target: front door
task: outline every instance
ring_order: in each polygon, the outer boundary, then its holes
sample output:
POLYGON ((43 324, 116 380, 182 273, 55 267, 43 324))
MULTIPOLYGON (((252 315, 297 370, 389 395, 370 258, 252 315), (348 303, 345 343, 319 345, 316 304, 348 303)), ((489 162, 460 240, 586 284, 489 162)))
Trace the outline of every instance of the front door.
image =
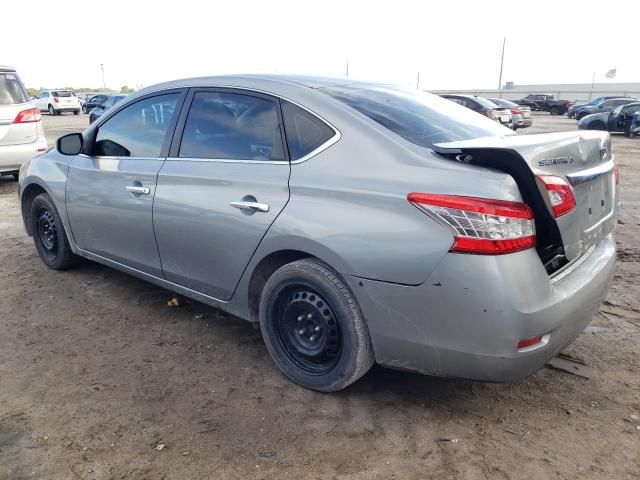
POLYGON ((230 298, 245 268, 266 232, 289 199, 288 182, 290 167, 284 148, 279 100, 257 93, 224 89, 203 89, 192 92, 186 101, 169 157, 159 171, 154 208, 154 221, 157 241, 165 276, 168 280, 225 301, 230 298))
POLYGON ((163 163, 174 127, 182 92, 173 91, 168 93, 146 97, 120 109, 100 123, 85 146, 86 154, 76 155, 70 164, 67 180, 66 203, 72 234, 77 245, 84 250, 153 275, 163 276, 153 230, 152 211, 157 175, 163 163))

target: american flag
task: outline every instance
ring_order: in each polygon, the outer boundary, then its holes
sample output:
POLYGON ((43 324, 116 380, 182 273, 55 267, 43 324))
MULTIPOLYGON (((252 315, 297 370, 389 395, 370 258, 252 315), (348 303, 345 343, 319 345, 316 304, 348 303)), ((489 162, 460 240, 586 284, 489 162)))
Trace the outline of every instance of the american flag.
POLYGON ((616 77, 617 69, 615 68, 606 72, 605 76, 609 79, 612 79, 616 77))

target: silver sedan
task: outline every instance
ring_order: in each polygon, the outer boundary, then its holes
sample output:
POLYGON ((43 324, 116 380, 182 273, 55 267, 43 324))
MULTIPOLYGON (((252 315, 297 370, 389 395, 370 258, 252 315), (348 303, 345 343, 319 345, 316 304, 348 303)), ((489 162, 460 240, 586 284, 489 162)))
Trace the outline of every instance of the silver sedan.
POLYGON ((326 392, 340 390, 364 375, 373 363, 435 375, 508 382, 535 372, 582 331, 609 290, 615 264, 615 243, 612 236, 617 210, 617 171, 607 133, 590 131, 521 136, 475 112, 429 94, 349 80, 283 76, 235 76, 180 80, 145 88, 112 107, 82 134, 71 134, 58 139, 57 148, 25 164, 19 176, 23 221, 43 262, 52 269, 68 269, 84 258, 108 265, 260 325, 268 351, 284 374, 305 387, 326 392))

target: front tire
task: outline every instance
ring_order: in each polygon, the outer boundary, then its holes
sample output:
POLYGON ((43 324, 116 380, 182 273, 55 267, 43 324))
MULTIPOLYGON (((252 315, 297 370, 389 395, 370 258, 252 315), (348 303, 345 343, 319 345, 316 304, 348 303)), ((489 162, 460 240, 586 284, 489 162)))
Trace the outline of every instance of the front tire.
POLYGON ((374 362, 373 350, 367 326, 356 300, 346 284, 326 264, 314 259, 303 259, 285 265, 277 270, 268 280, 262 292, 259 312, 260 324, 264 340, 271 357, 282 372, 293 381, 309 389, 325 392, 331 392, 341 390, 357 380, 368 371, 374 362))
POLYGON ((35 197, 31 205, 31 231, 37 252, 44 263, 50 268, 54 270, 63 270, 68 269, 77 264, 80 258, 72 252, 62 221, 53 202, 48 194, 42 193, 35 197))

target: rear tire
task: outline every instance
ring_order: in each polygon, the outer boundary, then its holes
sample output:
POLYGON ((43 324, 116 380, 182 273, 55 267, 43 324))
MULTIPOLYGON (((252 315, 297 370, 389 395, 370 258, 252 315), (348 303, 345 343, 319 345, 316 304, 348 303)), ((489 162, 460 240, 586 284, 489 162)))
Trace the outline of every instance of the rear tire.
POLYGON ((49 105, 48 108, 49 115, 54 116, 58 114, 52 105, 49 105))
POLYGON ((558 115, 560 112, 559 108, 557 107, 551 107, 550 112, 551 115, 558 115))
POLYGON ((72 252, 62 221, 53 202, 48 194, 42 193, 35 197, 31 204, 31 231, 37 252, 44 263, 50 268, 54 270, 65 270, 75 266, 81 259, 72 252))
POLYGON ((81 110, 75 110, 73 111, 74 115, 79 115, 80 111, 81 110))
POLYGON ((262 292, 259 311, 260 325, 264 340, 271 357, 282 372, 293 381, 306 388, 324 392, 331 392, 341 390, 357 380, 367 372, 374 363, 373 349, 367 326, 356 300, 346 285, 329 266, 316 259, 302 259, 280 267, 268 280, 262 292))

